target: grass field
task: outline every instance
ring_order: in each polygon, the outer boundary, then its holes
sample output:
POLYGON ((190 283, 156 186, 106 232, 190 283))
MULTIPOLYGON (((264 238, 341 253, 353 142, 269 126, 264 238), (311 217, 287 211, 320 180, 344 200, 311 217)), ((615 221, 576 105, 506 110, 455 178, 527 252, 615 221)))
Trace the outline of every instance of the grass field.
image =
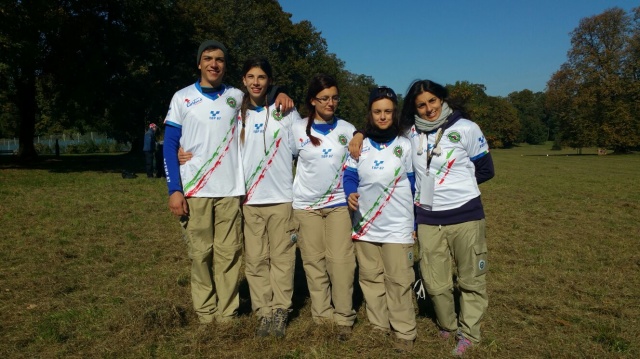
MULTIPOLYGON (((160 180, 144 179, 142 157, 124 155, 64 156, 60 159, 46 158, 28 168, 13 164, 9 157, 0 157, 0 358, 246 358, 382 358, 393 357, 446 358, 455 343, 439 341, 430 306, 422 302, 418 320, 418 338, 413 352, 401 355, 392 350, 390 339, 371 335, 360 295, 355 298, 358 317, 351 340, 339 342, 332 327, 318 327, 311 322, 303 273, 298 269, 292 317, 285 340, 254 339, 255 320, 251 315, 246 282, 241 285, 241 315, 235 324, 200 326, 192 309, 189 284, 189 262, 179 226, 167 209, 166 185, 160 180), (131 180, 121 179, 121 170, 136 170, 141 177, 131 180)), ((484 324, 482 343, 469 353, 468 358, 640 358, 640 154, 596 156, 594 150, 583 150, 584 155, 576 156, 574 151, 550 151, 551 144, 493 151, 497 177, 481 186, 486 213, 490 261, 488 281, 490 304, 484 324)))

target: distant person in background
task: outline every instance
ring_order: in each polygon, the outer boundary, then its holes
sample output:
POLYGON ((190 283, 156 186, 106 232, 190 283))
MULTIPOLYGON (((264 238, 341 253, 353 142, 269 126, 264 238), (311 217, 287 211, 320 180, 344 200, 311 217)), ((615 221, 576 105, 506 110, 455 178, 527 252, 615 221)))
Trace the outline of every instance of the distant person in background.
POLYGON ((157 127, 155 123, 150 123, 149 127, 144 136, 144 141, 143 150, 145 157, 145 166, 147 178, 154 178, 154 153, 156 148, 156 144, 155 133, 157 127))
POLYGON ((397 97, 394 91, 387 87, 378 87, 370 93, 366 129, 367 137, 364 141, 359 161, 349 156, 344 177, 344 189, 353 218, 352 238, 355 242, 359 271, 359 281, 366 304, 367 317, 375 332, 380 334, 392 332, 396 336, 395 347, 400 350, 412 351, 417 334, 411 283, 415 280, 413 252, 414 238, 413 194, 414 178, 410 140, 401 134, 397 97))

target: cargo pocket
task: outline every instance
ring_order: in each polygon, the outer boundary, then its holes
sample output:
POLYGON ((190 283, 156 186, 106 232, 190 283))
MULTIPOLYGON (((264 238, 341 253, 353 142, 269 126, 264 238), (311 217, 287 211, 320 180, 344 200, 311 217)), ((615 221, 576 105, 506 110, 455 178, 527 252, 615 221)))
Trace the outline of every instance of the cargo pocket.
POLYGON ((483 275, 487 272, 488 268, 488 264, 487 247, 486 242, 481 244, 477 244, 473 246, 475 256, 474 277, 483 275))
POLYGON ((293 245, 296 245, 298 241, 299 223, 296 219, 292 217, 289 223, 289 226, 286 232, 288 237, 290 241, 293 245))

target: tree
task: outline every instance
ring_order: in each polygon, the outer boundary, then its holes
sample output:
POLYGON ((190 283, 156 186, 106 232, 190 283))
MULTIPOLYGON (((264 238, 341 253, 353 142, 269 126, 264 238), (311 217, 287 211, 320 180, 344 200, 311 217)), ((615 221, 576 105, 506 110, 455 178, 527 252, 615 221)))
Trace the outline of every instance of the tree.
POLYGON ((518 138, 518 142, 525 142, 531 144, 541 144, 548 140, 549 136, 549 129, 545 123, 548 122, 547 116, 544 105, 544 95, 542 92, 534 93, 529 90, 523 90, 519 92, 513 92, 508 95, 507 99, 512 106, 516 109, 522 127, 518 138))
POLYGON ((492 97, 485 94, 486 86, 479 84, 473 84, 466 81, 458 81, 453 85, 446 85, 449 91, 450 97, 459 102, 463 103, 472 120, 474 120, 481 128, 487 140, 492 148, 510 147, 516 143, 520 130, 520 123, 516 110, 507 100, 497 97, 492 97))
POLYGON ((19 130, 21 158, 34 158, 36 154, 33 144, 33 135, 68 129, 83 132, 92 130, 103 132, 120 141, 133 143, 132 149, 136 150, 148 122, 163 122, 172 93, 197 80, 196 50, 201 41, 208 38, 218 39, 227 45, 230 57, 226 82, 237 87, 241 86, 241 63, 250 56, 259 55, 267 57, 275 68, 275 82, 283 86, 304 114, 304 100, 309 79, 319 72, 334 75, 341 86, 342 103, 339 111, 342 116, 356 122, 364 118, 368 91, 374 84, 372 77, 347 72, 340 58, 328 52, 326 42, 309 21, 292 24, 290 14, 284 12, 276 0, 99 0, 35 0, 4 2, 0 4, 0 99, 6 99, 0 119, 0 131, 7 132, 19 130))
POLYGON ((548 83, 547 104, 552 116, 559 124, 562 140, 577 148, 596 145, 596 146, 613 148, 616 152, 626 152, 630 148, 640 145, 640 117, 638 113, 638 58, 637 54, 638 8, 634 10, 635 14, 633 18, 621 9, 613 8, 598 15, 581 20, 579 25, 572 33, 572 46, 568 53, 568 61, 552 77, 548 83))

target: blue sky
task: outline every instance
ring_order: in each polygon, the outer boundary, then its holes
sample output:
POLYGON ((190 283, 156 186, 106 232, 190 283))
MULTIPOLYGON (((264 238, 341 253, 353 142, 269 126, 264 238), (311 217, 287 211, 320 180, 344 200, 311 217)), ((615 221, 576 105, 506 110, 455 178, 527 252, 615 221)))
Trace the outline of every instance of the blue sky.
POLYGON ((612 7, 619 7, 628 12, 634 7, 640 6, 639 0, 448 0, 430 1, 426 0, 362 1, 336 0, 279 0, 284 11, 292 14, 292 21, 309 20, 327 42, 329 51, 345 62, 346 69, 352 72, 372 76, 378 85, 386 85, 403 94, 414 79, 429 79, 444 84, 466 81, 485 85, 487 94, 493 96, 505 96, 512 92, 521 90, 544 91, 548 80, 567 59, 566 53, 570 48, 571 32, 578 26, 581 19, 599 14, 612 7))

